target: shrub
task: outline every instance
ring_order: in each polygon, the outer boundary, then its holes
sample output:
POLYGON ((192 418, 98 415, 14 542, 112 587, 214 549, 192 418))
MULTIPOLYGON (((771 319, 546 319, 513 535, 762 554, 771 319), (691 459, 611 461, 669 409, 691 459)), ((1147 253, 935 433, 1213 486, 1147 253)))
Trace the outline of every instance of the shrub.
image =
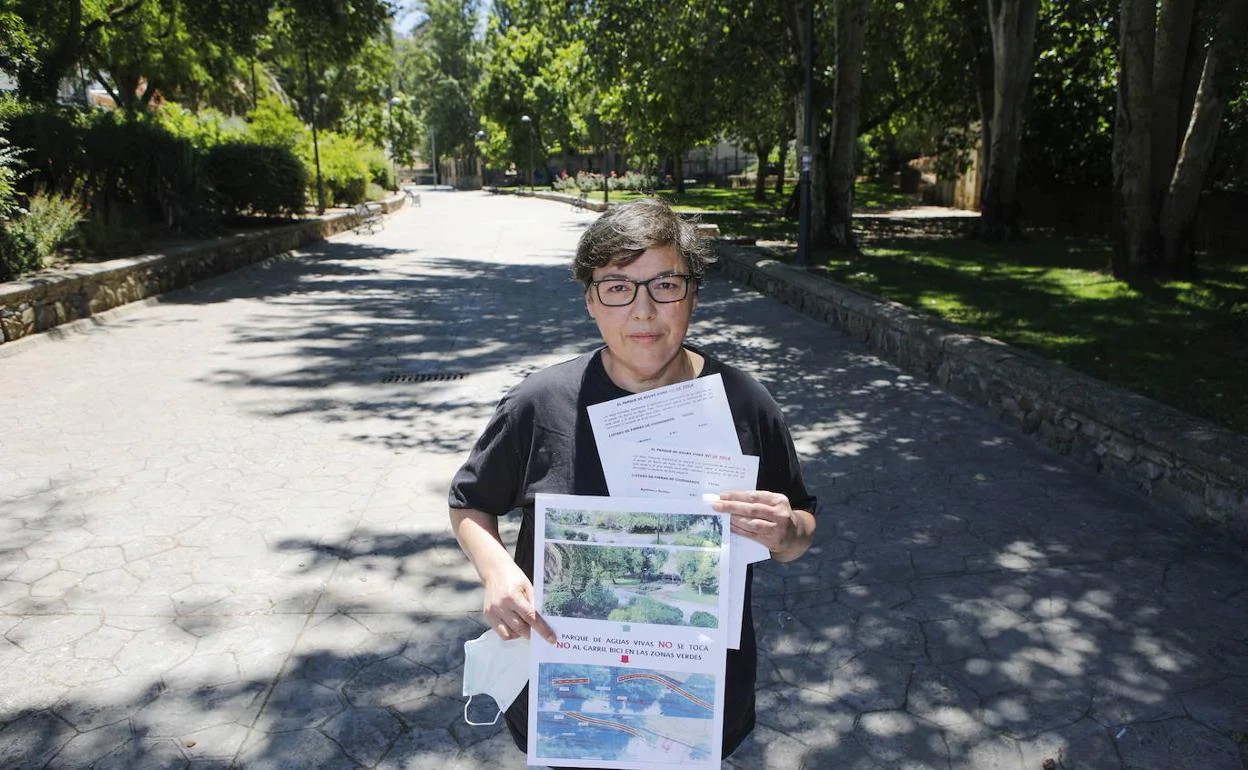
POLYGON ((155 121, 173 136, 190 141, 193 146, 200 150, 205 150, 223 142, 241 139, 247 134, 247 126, 238 118, 232 118, 212 109, 193 112, 175 103, 167 102, 155 114, 155 121))
POLYGON ((628 170, 623 176, 612 176, 609 181, 609 186, 612 191, 616 189, 646 193, 653 191, 657 186, 657 180, 652 176, 628 170))
POLYGON ((71 197, 48 194, 41 191, 30 199, 28 211, 3 222, 0 232, 0 280, 12 280, 24 274, 41 269, 56 249, 73 235, 75 228, 83 218, 81 206, 71 197))
POLYGON ((694 611, 690 617, 690 625, 695 627, 718 628, 718 620, 714 614, 703 611, 694 611))
POLYGON ((195 148, 189 140, 175 137, 155 120, 147 117, 134 118, 108 111, 9 102, 2 108, 8 119, 8 139, 16 145, 31 148, 25 158, 31 172, 28 192, 38 186, 52 194, 70 195, 78 188, 91 206, 90 217, 126 216, 128 228, 140 230, 153 226, 187 232, 201 232, 216 226, 215 211, 195 148))
POLYGON ((683 613, 679 608, 663 603, 649 597, 642 597, 631 601, 628 607, 611 611, 608 620, 627 622, 639 622, 670 625, 682 625, 683 613))
POLYGON ((20 150, 9 145, 4 136, 0 135, 0 222, 16 211, 18 199, 17 183, 23 174, 23 170, 20 158, 20 150))
POLYGON ((585 172, 577 173, 576 180, 578 190, 584 192, 593 192, 603 190, 603 175, 595 173, 585 172))
POLYGON ((370 148, 366 158, 369 170, 370 183, 378 186, 384 191, 397 189, 392 162, 386 159, 384 152, 375 148, 370 148))
POLYGON ((573 602, 574 598, 570 589, 562 586, 554 586, 544 592, 544 605, 542 609, 543 613, 554 616, 564 616, 568 614, 567 607, 573 602))
POLYGON ((303 164, 291 148, 235 140, 221 143, 208 149, 205 155, 205 166, 208 179, 222 213, 229 215, 247 213, 275 217, 301 214, 305 208, 308 175, 303 164))
POLYGON ((370 176, 368 157, 370 150, 360 141, 352 137, 327 131, 320 139, 321 167, 328 205, 353 205, 365 200, 370 176))

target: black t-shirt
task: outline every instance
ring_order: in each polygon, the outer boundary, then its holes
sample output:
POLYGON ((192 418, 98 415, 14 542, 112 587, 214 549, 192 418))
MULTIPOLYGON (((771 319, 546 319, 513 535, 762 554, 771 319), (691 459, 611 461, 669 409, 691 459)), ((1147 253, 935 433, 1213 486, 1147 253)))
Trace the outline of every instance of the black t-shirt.
MULTIPOLYGON (((530 375, 505 396, 465 462, 452 481, 448 502, 452 509, 473 509, 499 516, 519 509, 523 516, 514 559, 528 577, 533 577, 535 495, 541 493, 606 496, 608 491, 587 411, 589 406, 631 395, 608 378, 600 349, 530 375)), ((693 346, 686 346, 706 359, 700 377, 720 374, 743 454, 760 457, 757 489, 785 493, 793 508, 815 512, 816 500, 805 488, 793 443, 780 409, 768 392, 750 376, 715 359, 693 346)), ((753 729, 757 654, 751 607, 752 570, 746 581, 740 650, 728 650, 723 755, 728 756, 753 729)), ((506 712, 507 725, 518 746, 525 751, 528 720, 527 687, 506 712)))

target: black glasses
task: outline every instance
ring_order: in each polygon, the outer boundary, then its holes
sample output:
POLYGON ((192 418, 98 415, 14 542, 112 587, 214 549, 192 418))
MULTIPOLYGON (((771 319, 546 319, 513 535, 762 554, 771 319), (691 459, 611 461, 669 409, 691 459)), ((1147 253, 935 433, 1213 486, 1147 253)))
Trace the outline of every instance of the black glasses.
POLYGON ((592 281, 589 286, 594 287, 599 301, 604 305, 613 307, 630 305, 636 298, 639 287, 645 287, 654 303, 669 303, 678 302, 686 298, 690 284, 695 282, 691 274, 666 274, 642 281, 623 278, 608 278, 592 281))

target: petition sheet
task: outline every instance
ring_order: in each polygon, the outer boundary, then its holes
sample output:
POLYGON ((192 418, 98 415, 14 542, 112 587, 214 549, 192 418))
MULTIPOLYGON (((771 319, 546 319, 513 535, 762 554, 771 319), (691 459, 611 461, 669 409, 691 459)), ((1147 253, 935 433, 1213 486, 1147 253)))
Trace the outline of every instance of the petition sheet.
POLYGON ((669 499, 538 494, 536 501, 534 601, 559 638, 554 646, 535 635, 531 641, 528 763, 532 764, 634 770, 719 769, 723 724, 726 652, 725 627, 729 603, 725 590, 731 546, 726 515, 715 513, 704 500, 685 498, 669 499))
MULTIPOLYGON (((654 455, 638 457, 632 453, 637 445, 659 445, 709 451, 719 456, 730 454, 743 458, 720 374, 686 381, 591 406, 588 411, 609 491, 613 495, 667 496, 679 489, 689 492, 695 484, 704 482, 708 485, 697 491, 699 495, 731 489, 755 489, 758 458, 754 458, 754 473, 745 478, 727 473, 711 457, 697 469, 686 468, 681 479, 657 479, 643 468, 656 459, 654 455)), ((739 648, 747 565, 770 558, 766 548, 750 538, 733 535, 734 548, 730 582, 735 617, 731 623, 730 648, 739 648)))

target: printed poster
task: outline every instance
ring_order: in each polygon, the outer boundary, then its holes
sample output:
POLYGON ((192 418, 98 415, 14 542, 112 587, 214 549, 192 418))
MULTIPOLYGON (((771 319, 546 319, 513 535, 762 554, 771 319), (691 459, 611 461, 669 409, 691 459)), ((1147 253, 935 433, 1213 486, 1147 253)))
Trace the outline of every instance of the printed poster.
POLYGON ((728 515, 716 513, 703 500, 580 496, 537 494, 536 504, 535 604, 559 637, 554 646, 534 634, 530 647, 529 764, 650 770, 682 768, 719 770, 722 743, 727 630, 730 620, 729 571, 731 544, 728 515))

